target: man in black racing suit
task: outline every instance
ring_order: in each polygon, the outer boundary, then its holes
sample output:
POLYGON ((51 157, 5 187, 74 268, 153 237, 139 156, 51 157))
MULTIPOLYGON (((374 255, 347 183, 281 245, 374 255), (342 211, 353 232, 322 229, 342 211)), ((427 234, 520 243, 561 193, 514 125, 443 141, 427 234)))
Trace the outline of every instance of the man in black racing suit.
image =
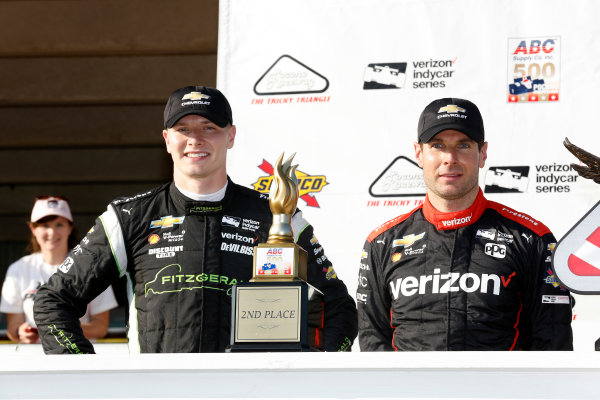
POLYGON ((487 148, 481 116, 476 106, 467 100, 447 98, 434 101, 424 109, 419 122, 419 143, 415 143, 416 158, 422 168, 428 191, 423 205, 380 226, 367 237, 360 266, 357 296, 359 320, 359 343, 362 351, 508 350, 572 350, 571 312, 570 295, 558 282, 551 268, 551 256, 556 240, 546 226, 527 215, 486 199, 478 185, 478 169, 484 166, 487 148))
MULTIPOLYGON (((174 162, 174 182, 134 196, 113 201, 47 284, 39 290, 34 307, 35 316, 45 353, 91 353, 95 350, 82 333, 77 319, 84 313, 87 303, 120 277, 126 276, 129 304, 128 336, 130 352, 222 352, 230 342, 232 286, 240 282, 248 282, 252 276, 253 247, 267 239, 272 219, 267 196, 233 183, 225 173, 226 150, 232 147, 235 134, 229 103, 217 89, 191 86, 179 89, 172 94, 165 110, 165 128, 163 135, 174 162)), ((312 345, 327 351, 349 350, 357 330, 355 304, 314 235, 312 227, 297 210, 291 221, 296 242, 308 252, 308 282, 324 293, 324 323, 309 340, 312 345)))

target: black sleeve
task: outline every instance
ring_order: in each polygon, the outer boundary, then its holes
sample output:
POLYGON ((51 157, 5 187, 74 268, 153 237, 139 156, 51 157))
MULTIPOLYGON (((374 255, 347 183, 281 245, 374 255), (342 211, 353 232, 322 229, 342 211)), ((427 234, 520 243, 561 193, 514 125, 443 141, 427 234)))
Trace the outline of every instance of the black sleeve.
POLYGON ((301 213, 297 212, 294 216, 293 224, 296 229, 297 244, 307 251, 307 268, 308 282, 324 293, 324 308, 323 347, 325 351, 349 351, 357 333, 357 313, 355 303, 342 280, 337 275, 330 260, 326 256, 323 248, 314 235, 312 226, 302 218, 301 213))
POLYGON ((362 252, 358 280, 357 297, 359 332, 359 342, 361 351, 394 351, 392 344, 393 336, 393 329, 390 322, 391 314, 391 301, 383 278, 381 275, 383 268, 374 247, 369 241, 366 241, 362 252))
POLYGON ((55 274, 51 276, 48 282, 39 289, 34 302, 34 315, 45 354, 63 354, 94 353, 94 348, 84 335, 80 325, 79 318, 85 314, 88 303, 105 290, 120 274, 103 221, 109 211, 97 219, 94 226, 83 239, 71 252, 55 274))
POLYGON ((525 299, 524 310, 524 328, 527 341, 525 346, 525 350, 573 350, 573 338, 571 325, 572 314, 570 293, 558 281, 551 267, 550 258, 556 244, 556 240, 552 234, 547 234, 542 237, 535 239, 532 245, 533 249, 531 253, 530 264, 531 270, 528 293, 525 299))

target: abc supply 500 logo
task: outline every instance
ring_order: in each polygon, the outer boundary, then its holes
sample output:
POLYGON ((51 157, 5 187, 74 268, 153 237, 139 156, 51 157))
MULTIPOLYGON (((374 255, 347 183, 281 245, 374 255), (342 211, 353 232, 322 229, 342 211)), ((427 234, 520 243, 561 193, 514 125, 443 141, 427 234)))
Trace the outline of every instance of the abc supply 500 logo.
MULTIPOLYGON (((324 175, 310 175, 296 169, 296 176, 298 181, 299 197, 305 202, 307 206, 314 207, 320 207, 317 200, 313 194, 320 192, 328 183, 324 175)), ((272 164, 263 159, 262 164, 258 166, 262 171, 269 175, 259 177, 257 181, 252 184, 255 190, 261 193, 269 193, 273 179, 273 173, 274 169, 272 164)))
POLYGON ((532 38, 508 38, 508 103, 555 101, 559 101, 560 77, 560 37, 536 37, 532 38))

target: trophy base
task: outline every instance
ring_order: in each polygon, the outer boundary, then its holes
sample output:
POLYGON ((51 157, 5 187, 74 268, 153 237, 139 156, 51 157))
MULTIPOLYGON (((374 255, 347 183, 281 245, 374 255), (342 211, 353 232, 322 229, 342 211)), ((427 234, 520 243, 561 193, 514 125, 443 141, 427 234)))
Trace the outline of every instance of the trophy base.
POLYGON ((241 283, 234 286, 232 300, 232 322, 231 343, 225 352, 307 352, 318 351, 320 334, 322 328, 323 294, 311 285, 303 281, 290 281, 288 282, 267 282, 241 283))
POLYGON ((303 344, 295 343, 237 343, 227 347, 225 351, 226 353, 239 352, 318 352, 321 351, 303 344))

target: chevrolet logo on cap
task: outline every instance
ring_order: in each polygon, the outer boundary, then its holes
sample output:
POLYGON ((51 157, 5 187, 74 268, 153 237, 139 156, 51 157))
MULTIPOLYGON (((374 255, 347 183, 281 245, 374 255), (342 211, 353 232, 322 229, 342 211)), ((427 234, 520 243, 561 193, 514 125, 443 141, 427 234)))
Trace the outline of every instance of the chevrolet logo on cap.
POLYGON ((182 100, 193 100, 208 99, 211 97, 200 92, 190 92, 182 97, 182 100))
POLYGON ((448 113, 454 113, 459 112, 464 113, 467 111, 463 108, 451 104, 444 107, 441 107, 438 112, 439 113, 445 112, 448 113))

